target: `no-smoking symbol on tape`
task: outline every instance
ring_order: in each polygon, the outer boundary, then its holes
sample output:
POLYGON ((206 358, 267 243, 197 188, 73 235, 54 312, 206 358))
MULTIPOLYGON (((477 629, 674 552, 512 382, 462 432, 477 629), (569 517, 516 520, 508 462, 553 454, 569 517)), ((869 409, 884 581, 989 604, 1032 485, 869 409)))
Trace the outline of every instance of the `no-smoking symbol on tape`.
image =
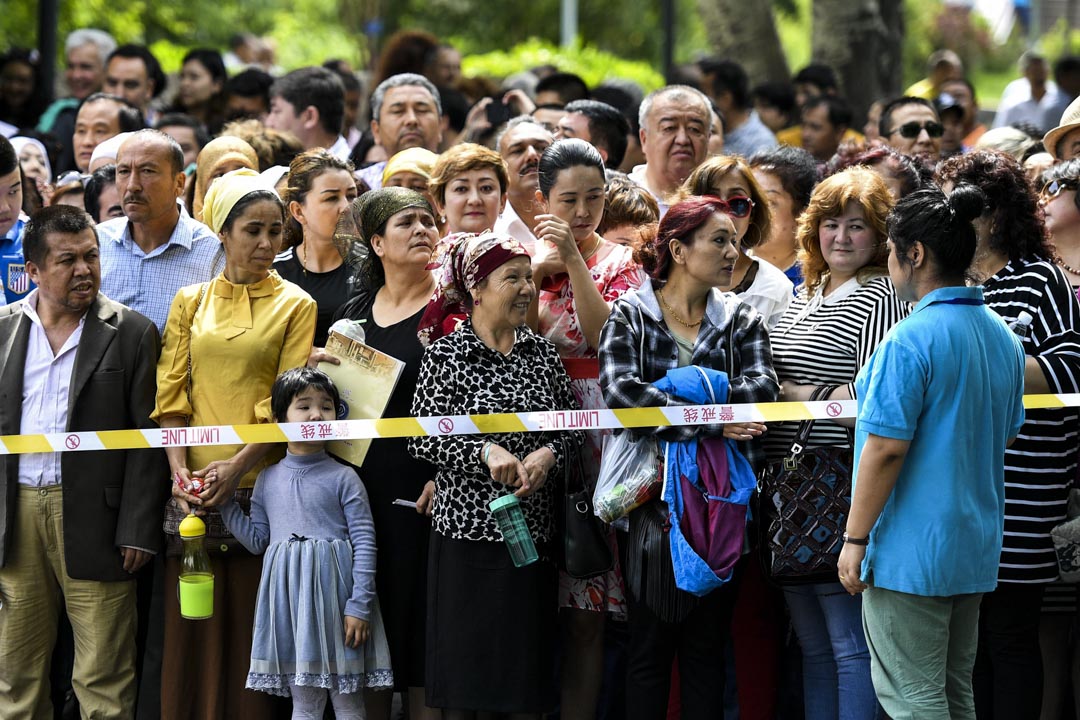
POLYGON ((827 414, 832 417, 838 417, 842 411, 842 406, 838 403, 832 402, 827 405, 826 410, 827 414))
POLYGON ((73 450, 79 447, 80 443, 80 438, 76 435, 68 435, 65 439, 65 446, 69 449, 73 450))
POLYGON ((447 434, 453 431, 454 427, 453 421, 449 418, 443 418, 438 421, 438 428, 441 433, 447 434))

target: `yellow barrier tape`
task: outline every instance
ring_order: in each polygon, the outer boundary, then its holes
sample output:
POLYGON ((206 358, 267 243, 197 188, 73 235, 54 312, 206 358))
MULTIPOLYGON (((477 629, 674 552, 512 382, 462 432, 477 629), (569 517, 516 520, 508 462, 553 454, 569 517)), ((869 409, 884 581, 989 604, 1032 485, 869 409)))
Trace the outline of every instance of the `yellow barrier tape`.
MULTIPOLYGON (((0 455, 58 452, 200 446, 315 440, 339 440, 551 431, 556 430, 597 430, 646 427, 688 426, 734 422, 777 422, 810 419, 855 418, 856 401, 789 402, 635 408, 608 410, 561 410, 541 412, 366 420, 347 420, 318 423, 296 423, 205 426, 164 429, 61 433, 44 435, 18 435, 0 436, 0 455)), ((1026 409, 1048 409, 1080 406, 1080 394, 1025 395, 1026 409)))

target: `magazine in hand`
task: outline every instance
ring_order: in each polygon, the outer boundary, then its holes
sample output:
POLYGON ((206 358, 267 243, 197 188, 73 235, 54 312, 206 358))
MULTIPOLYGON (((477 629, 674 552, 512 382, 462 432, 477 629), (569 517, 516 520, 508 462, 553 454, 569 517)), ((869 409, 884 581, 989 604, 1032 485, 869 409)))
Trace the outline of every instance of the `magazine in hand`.
MULTIPOLYGON (((404 363, 357 340, 338 333, 331 329, 325 351, 341 360, 340 366, 321 361, 317 368, 328 375, 338 387, 342 403, 338 410, 338 419, 376 419, 381 418, 404 367, 404 363)), ((371 439, 331 440, 327 446, 328 452, 356 466, 362 464, 371 443, 371 439)))

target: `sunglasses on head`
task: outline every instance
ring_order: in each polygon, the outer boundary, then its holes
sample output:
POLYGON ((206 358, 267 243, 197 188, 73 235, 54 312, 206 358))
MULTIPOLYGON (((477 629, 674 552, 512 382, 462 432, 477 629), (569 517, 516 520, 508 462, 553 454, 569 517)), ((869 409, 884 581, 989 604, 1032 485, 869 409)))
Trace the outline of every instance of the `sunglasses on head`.
POLYGON ((1047 198, 1056 198, 1062 191, 1069 190, 1077 190, 1080 185, 1080 180, 1076 179, 1058 179, 1047 183, 1042 189, 1041 194, 1047 198))
POLYGON ((903 137, 907 139, 913 139, 918 137, 921 131, 925 129, 928 135, 932 138, 941 138, 944 132, 944 128, 942 124, 934 121, 923 123, 913 121, 901 125, 890 132, 890 135, 898 133, 903 137))
POLYGON ((749 215, 754 205, 753 201, 749 197, 743 196, 734 196, 724 200, 719 200, 717 204, 720 206, 720 211, 730 215, 736 218, 744 218, 749 215))

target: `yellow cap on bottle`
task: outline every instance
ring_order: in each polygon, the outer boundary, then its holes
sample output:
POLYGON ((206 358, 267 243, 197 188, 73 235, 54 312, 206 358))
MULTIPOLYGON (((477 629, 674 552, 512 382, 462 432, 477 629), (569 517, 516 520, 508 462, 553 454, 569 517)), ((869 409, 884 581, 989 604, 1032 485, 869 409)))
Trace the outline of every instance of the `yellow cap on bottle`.
POLYGON ((179 525, 179 533, 182 538, 192 538, 206 535, 206 527, 203 520, 194 514, 190 514, 182 520, 179 525))

